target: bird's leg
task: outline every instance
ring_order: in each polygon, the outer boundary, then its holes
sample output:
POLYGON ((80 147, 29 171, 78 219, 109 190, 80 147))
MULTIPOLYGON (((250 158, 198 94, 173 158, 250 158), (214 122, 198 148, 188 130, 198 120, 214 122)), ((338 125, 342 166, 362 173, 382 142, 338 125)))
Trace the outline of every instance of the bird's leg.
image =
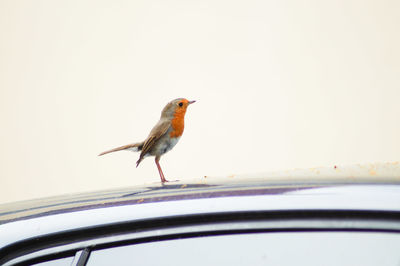
POLYGON ((169 181, 167 180, 166 180, 162 171, 161 167, 159 163, 160 157, 156 156, 155 158, 155 162, 157 166, 160 176, 161 180, 162 183, 167 182, 169 181))

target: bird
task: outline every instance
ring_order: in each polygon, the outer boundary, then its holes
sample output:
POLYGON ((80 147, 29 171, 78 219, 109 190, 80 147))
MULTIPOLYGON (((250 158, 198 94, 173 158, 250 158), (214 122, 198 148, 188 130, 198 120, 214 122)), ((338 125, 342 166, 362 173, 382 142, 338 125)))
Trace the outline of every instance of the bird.
POLYGON ((161 113, 161 116, 157 124, 153 127, 148 136, 144 141, 125 145, 100 153, 99 156, 118 151, 124 150, 128 150, 136 152, 140 152, 139 158, 136 163, 137 168, 143 159, 149 156, 155 156, 155 163, 158 169, 162 184, 168 181, 164 175, 159 162, 162 155, 163 155, 172 149, 178 142, 184 131, 184 118, 186 113, 187 107, 197 101, 190 101, 184 98, 178 98, 169 102, 163 109, 161 113))

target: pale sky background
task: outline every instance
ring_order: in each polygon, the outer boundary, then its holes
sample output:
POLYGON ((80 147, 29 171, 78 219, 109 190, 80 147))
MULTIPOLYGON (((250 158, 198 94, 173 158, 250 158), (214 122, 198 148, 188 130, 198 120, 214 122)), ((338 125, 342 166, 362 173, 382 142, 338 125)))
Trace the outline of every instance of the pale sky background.
POLYGON ((157 121, 165 104, 174 98, 183 97, 198 101, 187 109, 185 133, 175 148, 160 160, 167 179, 192 179, 197 177, 253 173, 341 164, 396 161, 400 160, 400 0, 275 1, 181 0, 118 0, 108 1, 92 0, 0 0, 0 173, 1 183, 0 203, 75 192, 88 191, 159 182, 159 177, 153 158, 146 158, 136 170, 137 153, 121 152, 98 158, 98 153, 117 146, 143 140, 157 121))

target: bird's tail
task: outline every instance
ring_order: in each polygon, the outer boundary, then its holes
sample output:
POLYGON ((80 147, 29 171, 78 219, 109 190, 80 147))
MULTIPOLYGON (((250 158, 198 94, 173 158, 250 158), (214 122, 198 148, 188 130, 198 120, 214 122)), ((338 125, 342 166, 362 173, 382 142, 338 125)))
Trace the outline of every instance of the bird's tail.
POLYGON ((122 146, 106 151, 99 154, 99 156, 101 156, 108 153, 124 150, 139 151, 141 151, 144 143, 142 142, 138 143, 130 144, 122 146))

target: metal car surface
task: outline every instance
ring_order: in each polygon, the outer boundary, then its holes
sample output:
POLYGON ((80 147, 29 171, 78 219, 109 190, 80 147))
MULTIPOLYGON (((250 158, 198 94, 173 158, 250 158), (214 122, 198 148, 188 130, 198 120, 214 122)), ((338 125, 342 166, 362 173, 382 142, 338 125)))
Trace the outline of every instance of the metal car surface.
POLYGON ((229 235, 266 232, 328 232, 332 231, 387 232, 398 234, 400 230, 400 178, 356 178, 316 179, 305 178, 272 180, 265 178, 245 178, 205 179, 188 182, 174 182, 164 185, 157 184, 106 191, 65 196, 0 205, 0 262, 5 265, 24 265, 68 257, 75 258, 73 265, 84 265, 91 252, 126 245, 205 236, 229 235))

